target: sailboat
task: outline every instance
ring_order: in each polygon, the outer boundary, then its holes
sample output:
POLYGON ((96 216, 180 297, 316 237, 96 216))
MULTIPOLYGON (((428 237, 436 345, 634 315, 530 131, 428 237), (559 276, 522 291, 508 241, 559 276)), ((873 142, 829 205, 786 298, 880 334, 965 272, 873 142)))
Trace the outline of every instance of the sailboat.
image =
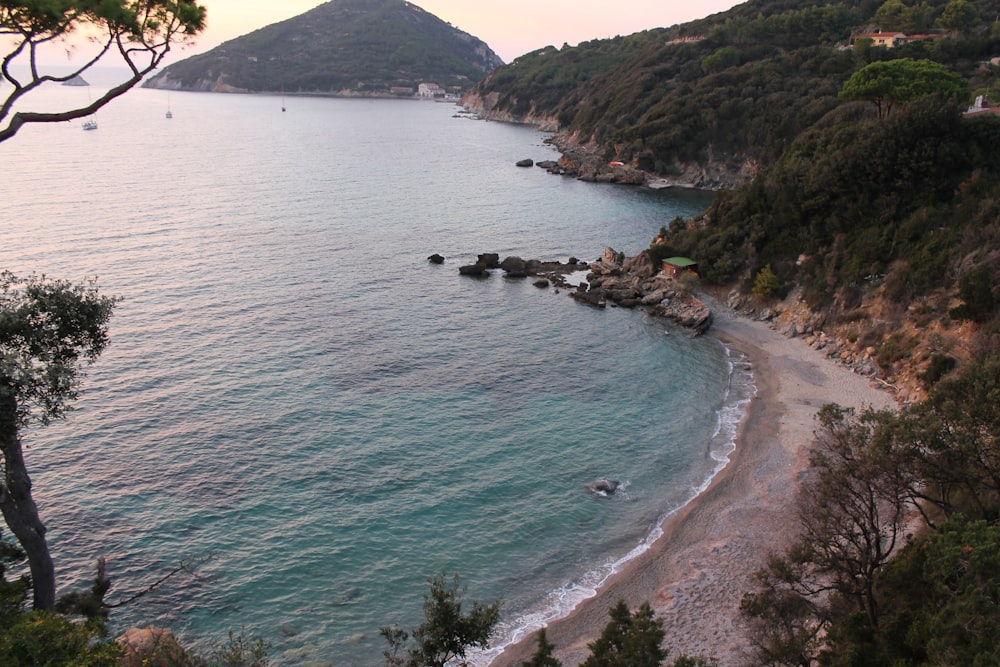
POLYGON ((165 114, 165 118, 168 119, 172 119, 173 117, 170 106, 170 99, 169 92, 168 90, 167 99, 167 110, 165 114))
MULTIPOLYGON (((86 131, 94 130, 98 130, 98 125, 96 120, 96 116, 92 114, 82 123, 82 129, 86 131)), ((90 89, 90 85, 91 84, 87 83, 88 95, 88 105, 90 104, 92 99, 90 89)))

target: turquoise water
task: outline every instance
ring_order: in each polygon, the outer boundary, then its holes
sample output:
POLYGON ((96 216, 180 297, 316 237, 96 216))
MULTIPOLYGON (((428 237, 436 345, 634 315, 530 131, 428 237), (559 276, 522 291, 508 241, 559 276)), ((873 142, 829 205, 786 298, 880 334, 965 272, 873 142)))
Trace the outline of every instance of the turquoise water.
MULTIPOLYGON (((139 90, 99 114, 100 130, 84 133, 77 123, 29 129, 0 147, 0 180, 7 216, 0 233, 4 269, 75 279, 98 275, 103 291, 124 297, 111 324, 112 344, 89 373, 78 409, 65 421, 28 434, 28 460, 64 590, 86 586, 96 557, 108 556, 114 601, 143 588, 183 561, 193 568, 112 617, 117 630, 132 624, 168 625, 193 645, 206 648, 240 627, 269 641, 276 664, 381 665, 380 625, 418 625, 429 576, 459 572, 472 599, 504 599, 500 647, 548 618, 563 614, 657 535, 657 523, 695 494, 725 459, 750 385, 739 361, 712 338, 695 339, 638 311, 595 310, 522 280, 461 278, 456 268, 484 251, 547 259, 598 258, 607 244, 633 255, 677 215, 692 215, 709 203, 705 194, 599 186, 512 166, 517 159, 555 156, 531 128, 463 119, 450 104, 291 98, 286 114, 275 97, 170 94, 173 120, 165 120, 165 92, 139 90), (601 476, 623 480, 624 492, 606 500, 589 495, 583 485, 601 476), (448 258, 440 267, 425 261, 434 252, 448 258)), ((82 94, 76 89, 52 90, 51 97, 82 94)))

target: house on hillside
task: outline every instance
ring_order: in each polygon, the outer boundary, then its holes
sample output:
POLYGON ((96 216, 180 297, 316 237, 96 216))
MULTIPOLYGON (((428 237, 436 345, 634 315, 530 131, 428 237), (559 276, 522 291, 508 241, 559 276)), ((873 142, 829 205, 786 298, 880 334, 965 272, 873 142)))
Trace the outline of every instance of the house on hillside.
POLYGON ((915 41, 930 39, 937 39, 939 35, 931 34, 909 35, 896 31, 880 31, 872 33, 866 33, 853 36, 852 44, 862 39, 871 39, 874 46, 881 46, 887 48, 893 48, 897 46, 915 41))
POLYGON ((663 271, 667 276, 675 279, 687 273, 698 276, 698 263, 691 259, 683 257, 672 257, 663 260, 663 271))
POLYGON ((436 83, 420 83, 418 87, 418 97, 425 99, 432 99, 445 96, 447 92, 436 83))

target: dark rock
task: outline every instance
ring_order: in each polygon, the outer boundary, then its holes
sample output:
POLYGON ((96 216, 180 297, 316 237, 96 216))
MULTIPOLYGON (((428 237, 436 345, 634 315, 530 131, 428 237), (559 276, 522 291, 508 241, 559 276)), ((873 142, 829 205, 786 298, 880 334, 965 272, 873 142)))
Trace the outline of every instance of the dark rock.
POLYGON ((571 293, 572 298, 584 304, 599 308, 606 308, 606 298, 603 290, 599 288, 593 289, 588 289, 586 285, 580 285, 575 292, 571 293))
POLYGON ((567 264, 571 265, 575 265, 580 263, 580 261, 575 257, 571 256, 567 261, 567 264))
POLYGON ((541 279, 533 282, 534 286, 541 289, 547 289, 550 285, 550 281, 546 279, 541 279))
POLYGON ((499 254, 495 253, 478 254, 477 263, 481 264, 490 269, 499 268, 499 254))
POLYGON ((554 168, 558 168, 558 162, 551 160, 544 160, 536 163, 536 166, 547 170, 551 170, 554 168))
POLYGON ((617 480, 599 479, 586 485, 587 490, 602 497, 608 497, 616 492, 621 483, 617 480))
POLYGON ((435 264, 444 264, 445 258, 439 254, 433 254, 427 258, 430 263, 435 264))
POLYGON ((526 277, 528 274, 525 261, 518 257, 512 256, 504 259, 500 266, 507 274, 510 277, 526 277))
POLYGON ((464 275, 480 276, 487 272, 487 265, 480 263, 469 265, 464 265, 459 267, 459 274, 464 275))
POLYGON ((530 167, 534 165, 533 159, 523 159, 516 162, 516 166, 521 167, 530 167))

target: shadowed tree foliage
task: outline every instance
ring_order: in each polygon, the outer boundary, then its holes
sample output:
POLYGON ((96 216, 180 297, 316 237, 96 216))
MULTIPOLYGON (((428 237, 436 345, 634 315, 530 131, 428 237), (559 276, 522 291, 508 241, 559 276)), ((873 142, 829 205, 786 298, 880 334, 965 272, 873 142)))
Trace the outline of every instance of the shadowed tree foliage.
POLYGON ((609 612, 611 619, 598 639, 590 644, 591 654, 583 664, 583 667, 657 667, 667 658, 667 650, 662 646, 665 635, 662 619, 656 618, 648 602, 642 604, 639 609, 632 614, 624 600, 620 600, 609 612))
POLYGON ((500 601, 485 605, 475 600, 467 614, 462 611, 465 587, 460 587, 458 575, 449 585, 446 574, 430 579, 430 591, 424 598, 425 621, 410 633, 393 627, 383 627, 380 632, 390 645, 390 649, 384 652, 387 665, 402 667, 442 667, 451 660, 464 658, 468 649, 473 647, 488 648, 490 636, 499 619, 500 601))
POLYGON ((0 99, 0 142, 13 137, 24 124, 60 122, 88 116, 132 88, 159 65, 175 43, 198 34, 205 26, 206 9, 192 0, 103 0, 99 2, 83 0, 26 0, 0 3, 0 34, 9 50, 0 58, 0 78, 7 88, 0 99), (60 112, 34 112, 23 108, 33 100, 32 94, 45 84, 71 81, 98 64, 128 67, 128 78, 85 106, 60 112), (68 73, 52 74, 47 72, 41 56, 54 46, 58 53, 63 40, 77 35, 87 36, 97 47, 96 52, 88 55, 68 73))
POLYGON ((0 509, 8 526, 26 555, 30 567, 34 609, 53 610, 55 603, 56 584, 53 565, 45 535, 46 531, 32 496, 30 479, 21 440, 24 429, 33 423, 43 425, 66 414, 76 397, 84 365, 95 360, 108 343, 107 326, 117 299, 101 296, 94 282, 82 285, 36 277, 21 278, 4 271, 0 275, 0 456, 0 473, 0 509))
POLYGON ((1000 356, 993 347, 953 376, 936 383, 926 401, 894 411, 869 411, 857 415, 836 406, 825 406, 820 412, 819 437, 798 505, 803 527, 796 543, 756 574, 756 588, 744 596, 741 609, 751 623, 756 658, 754 664, 845 667, 872 666, 917 667, 929 664, 996 665, 998 656, 994 635, 1000 591, 1000 448, 1000 356), (916 533, 901 540, 903 529, 916 533))
POLYGON ((538 631, 537 637, 538 647, 530 660, 522 662, 522 667, 562 667, 562 663, 553 656, 555 645, 547 640, 545 627, 538 631))

